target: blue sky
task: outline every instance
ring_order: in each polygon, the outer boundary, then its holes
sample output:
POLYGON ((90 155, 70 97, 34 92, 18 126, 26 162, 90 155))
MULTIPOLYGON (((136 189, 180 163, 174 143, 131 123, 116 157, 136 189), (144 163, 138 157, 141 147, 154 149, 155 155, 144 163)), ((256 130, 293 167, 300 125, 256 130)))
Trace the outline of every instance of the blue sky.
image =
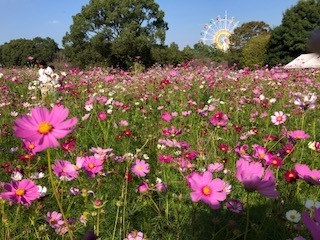
MULTIPOLYGON (((271 0, 267 1, 255 0, 222 0, 218 1, 214 0, 155 0, 159 5, 161 10, 165 11, 165 19, 169 25, 169 29, 166 34, 166 44, 176 42, 182 50, 187 45, 193 47, 201 37, 200 33, 203 29, 203 26, 218 16, 224 17, 226 11, 229 18, 234 17, 235 21, 239 21, 239 25, 246 22, 253 21, 264 21, 272 27, 280 26, 284 11, 297 4, 298 0, 271 0)), ((69 28, 73 23, 72 17, 81 11, 81 7, 89 3, 89 0, 4 0, 0 0, 0 20, 1 24, 0 39, 0 45, 11 40, 21 38, 32 39, 35 37, 40 37, 44 38, 49 37, 53 39, 62 47, 61 39, 69 30, 69 28)))

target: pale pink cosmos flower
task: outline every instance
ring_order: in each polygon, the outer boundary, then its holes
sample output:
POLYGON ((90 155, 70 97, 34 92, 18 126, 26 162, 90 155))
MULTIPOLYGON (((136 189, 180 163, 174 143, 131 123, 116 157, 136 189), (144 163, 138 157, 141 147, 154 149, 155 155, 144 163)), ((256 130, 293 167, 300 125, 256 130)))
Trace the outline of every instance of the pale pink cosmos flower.
POLYGON ((55 228, 60 227, 64 225, 64 221, 60 219, 62 219, 62 214, 55 211, 51 212, 47 212, 46 216, 46 220, 52 228, 55 228))
POLYGON ((130 124, 125 120, 121 120, 119 123, 120 126, 127 126, 130 124))
POLYGON ((13 128, 16 136, 24 140, 32 142, 37 142, 39 145, 39 150, 43 150, 47 148, 51 148, 59 146, 59 142, 57 140, 65 137, 68 133, 72 132, 73 128, 77 124, 77 119, 76 117, 66 120, 70 111, 62 106, 55 105, 51 111, 44 107, 36 107, 31 110, 31 115, 23 115, 19 118, 15 120, 13 128))
POLYGON ((304 224, 308 229, 312 236, 314 240, 316 240, 320 239, 320 208, 315 208, 314 211, 314 219, 311 217, 310 216, 306 211, 302 212, 302 221, 304 224))
POLYGON ((187 178, 188 183, 190 188, 194 191, 190 193, 192 201, 197 202, 201 201, 209 205, 213 209, 215 210, 220 208, 220 202, 225 200, 227 195, 225 191, 225 182, 218 178, 212 179, 212 173, 208 171, 203 172, 205 173, 200 174, 196 172, 191 173, 187 178))
POLYGON ((221 163, 212 163, 214 164, 209 164, 207 170, 211 172, 211 173, 215 172, 219 172, 223 171, 224 167, 225 166, 221 163))
POLYGON ((150 170, 149 169, 149 165, 145 160, 141 160, 137 159, 133 164, 132 168, 132 172, 137 176, 141 177, 145 177, 150 170))
POLYGON ((244 186, 245 190, 252 191, 257 190, 260 194, 265 196, 269 198, 274 198, 278 197, 279 193, 276 189, 275 180, 273 173, 270 169, 265 169, 260 162, 249 162, 243 159, 239 159, 236 163, 236 177, 244 186))
POLYGON ((143 234, 142 232, 132 231, 132 232, 128 234, 128 236, 123 240, 145 240, 145 238, 143 238, 143 234))
POLYGON ((4 186, 4 192, 0 193, 0 197, 4 200, 8 200, 14 203, 21 203, 24 205, 30 205, 33 200, 35 200, 40 197, 39 189, 37 185, 31 180, 28 179, 24 179, 20 181, 13 181, 10 183, 6 183, 4 186))
POLYGON ((109 156, 113 156, 112 150, 111 148, 103 149, 100 147, 98 147, 96 148, 93 147, 89 150, 94 153, 94 157, 99 159, 103 161, 105 161, 107 157, 107 153, 109 158, 109 156))
POLYGON ((271 116, 271 120, 274 125, 278 125, 283 124, 286 120, 286 115, 281 111, 277 112, 277 111, 273 113, 275 114, 271 116))
POLYGON ((78 177, 78 173, 77 168, 75 165, 70 162, 66 160, 56 160, 54 165, 52 165, 52 169, 55 175, 61 180, 71 181, 72 180, 77 178, 78 177))
POLYGON ((311 170, 306 164, 302 164, 296 163, 295 165, 295 169, 298 174, 299 178, 305 180, 305 181, 315 185, 320 185, 320 170, 315 170, 317 169, 311 170))

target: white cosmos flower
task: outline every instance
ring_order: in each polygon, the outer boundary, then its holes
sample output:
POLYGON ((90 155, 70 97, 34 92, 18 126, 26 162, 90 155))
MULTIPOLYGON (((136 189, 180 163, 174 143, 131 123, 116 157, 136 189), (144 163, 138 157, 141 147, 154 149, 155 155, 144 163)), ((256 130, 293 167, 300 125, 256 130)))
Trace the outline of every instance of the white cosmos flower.
POLYGON ((296 223, 298 223, 299 222, 301 218, 301 214, 295 210, 288 210, 290 211, 286 212, 286 218, 290 221, 296 223))
POLYGON ((320 202, 318 201, 314 201, 310 199, 308 199, 305 204, 305 207, 311 210, 315 210, 313 209, 318 208, 316 209, 320 208, 320 202))

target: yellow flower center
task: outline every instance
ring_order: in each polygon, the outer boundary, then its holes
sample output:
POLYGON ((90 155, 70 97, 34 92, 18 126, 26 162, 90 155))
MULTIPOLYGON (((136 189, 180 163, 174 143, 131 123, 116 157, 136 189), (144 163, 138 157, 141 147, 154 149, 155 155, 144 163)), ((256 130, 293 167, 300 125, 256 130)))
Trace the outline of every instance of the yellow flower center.
POLYGON ((92 163, 89 163, 88 166, 90 169, 94 168, 96 166, 92 163))
POLYGON ((142 171, 143 170, 142 166, 138 166, 137 169, 138 171, 142 171))
POLYGON ((31 144, 27 147, 30 149, 34 149, 35 147, 35 145, 33 144, 31 144))
POLYGON ((276 119, 277 122, 281 122, 283 120, 282 116, 278 116, 276 119))
POLYGON ((208 196, 209 195, 211 194, 211 188, 208 186, 204 186, 206 187, 203 187, 202 191, 204 195, 208 196))
POLYGON ((294 220, 295 218, 296 220, 296 216, 294 215, 290 215, 290 219, 294 220))
POLYGON ((295 178, 295 175, 292 173, 290 173, 289 176, 289 178, 295 178))
POLYGON ((21 196, 24 195, 25 191, 24 189, 19 189, 21 188, 17 189, 15 193, 17 196, 21 196))
POLYGON ((264 153, 260 153, 259 156, 260 159, 264 159, 265 158, 265 154, 264 153))
POLYGON ((51 131, 53 127, 50 123, 46 122, 42 122, 38 127, 38 131, 42 134, 46 134, 50 132, 51 131))

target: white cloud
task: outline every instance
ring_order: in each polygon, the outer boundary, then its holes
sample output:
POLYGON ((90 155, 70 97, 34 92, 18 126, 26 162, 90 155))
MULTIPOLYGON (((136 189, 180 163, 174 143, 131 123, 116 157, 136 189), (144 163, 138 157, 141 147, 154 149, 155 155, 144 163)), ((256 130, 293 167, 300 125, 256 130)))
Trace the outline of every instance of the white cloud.
POLYGON ((48 22, 51 24, 58 24, 60 22, 57 20, 53 20, 48 22))

